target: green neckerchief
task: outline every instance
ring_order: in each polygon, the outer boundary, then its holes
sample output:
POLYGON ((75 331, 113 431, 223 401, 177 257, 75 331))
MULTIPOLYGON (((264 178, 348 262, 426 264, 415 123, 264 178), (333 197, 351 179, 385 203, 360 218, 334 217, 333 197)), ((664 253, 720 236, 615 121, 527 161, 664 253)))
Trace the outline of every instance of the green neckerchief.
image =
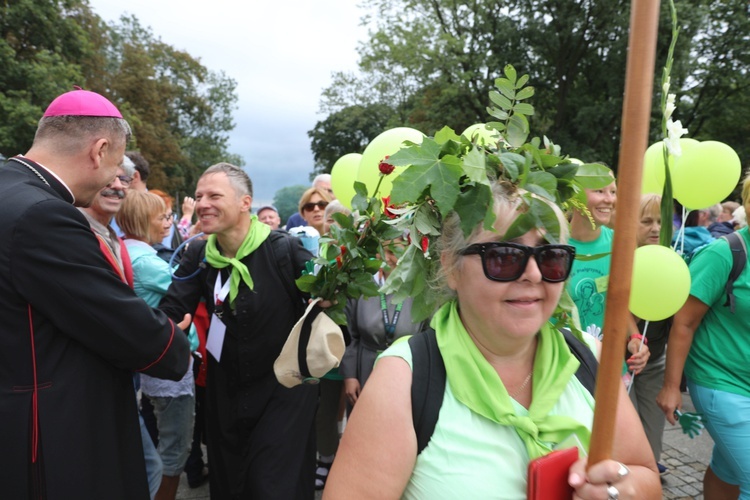
POLYGON ((571 354, 562 334, 547 323, 540 330, 533 371, 533 397, 527 416, 517 415, 510 397, 498 374, 481 353, 467 332, 460 318, 455 300, 439 308, 430 324, 436 331, 437 341, 445 363, 447 379, 456 398, 474 412, 502 425, 513 426, 524 443, 531 460, 551 452, 551 447, 567 438, 573 433, 577 435, 584 447, 588 449, 591 431, 570 416, 548 415, 580 365, 579 361, 571 354))
POLYGON ((218 269, 222 269, 228 266, 232 266, 230 277, 230 291, 229 296, 231 305, 237 296, 240 280, 244 281, 249 288, 253 291, 254 285, 247 266, 240 261, 257 249, 269 235, 271 230, 269 226, 259 222, 256 215, 251 215, 250 220, 250 228, 234 258, 229 258, 222 255, 217 248, 217 238, 215 234, 211 234, 207 241, 205 254, 207 262, 213 267, 218 269))

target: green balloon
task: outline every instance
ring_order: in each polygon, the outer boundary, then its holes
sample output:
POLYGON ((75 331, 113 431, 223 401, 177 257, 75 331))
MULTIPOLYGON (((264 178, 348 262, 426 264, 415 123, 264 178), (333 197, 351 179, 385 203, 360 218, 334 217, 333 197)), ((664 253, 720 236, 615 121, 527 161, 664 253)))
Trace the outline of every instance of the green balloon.
POLYGON ((349 153, 339 158, 332 167, 331 174, 331 187, 337 199, 347 208, 352 209, 351 202, 356 193, 354 187, 354 183, 357 179, 357 176, 362 155, 358 153, 349 153))
MULTIPOLYGON (((385 131, 373 139, 364 150, 360 163, 357 179, 367 186, 369 196, 375 196, 374 192, 381 176, 378 165, 387 157, 394 154, 404 146, 404 141, 411 141, 420 145, 425 135, 416 129, 405 127, 398 127, 385 131)), ((396 167, 391 174, 384 176, 377 197, 385 197, 390 194, 393 180, 409 166, 396 167)))
MULTIPOLYGON (((646 151, 644 159, 642 179, 642 194, 653 193, 662 195, 665 180, 665 176, 663 154, 663 141, 659 141, 651 145, 646 151)), ((687 138, 681 138, 680 143, 683 155, 701 143, 696 140, 687 138)), ((674 168, 675 164, 674 157, 670 156, 669 166, 670 170, 670 175, 674 177, 674 168)))
POLYGON ((690 290, 691 280, 688 267, 683 258, 670 248, 658 245, 646 245, 637 249, 634 256, 633 270, 629 306, 630 311, 639 318, 651 321, 663 320, 675 314, 687 300, 690 290))
POLYGON ((482 123, 477 123, 466 128, 462 134, 464 136, 473 141, 476 140, 479 145, 483 146, 494 145, 496 146, 500 139, 500 135, 498 131, 494 129, 490 129, 486 127, 486 124, 482 123))
POLYGON ((674 197, 679 200, 682 205, 690 209, 702 209, 724 201, 732 192, 736 188, 741 176, 741 161, 736 152, 729 146, 723 143, 715 141, 703 141, 693 148, 683 152, 682 156, 676 159, 673 171, 674 177, 674 197))

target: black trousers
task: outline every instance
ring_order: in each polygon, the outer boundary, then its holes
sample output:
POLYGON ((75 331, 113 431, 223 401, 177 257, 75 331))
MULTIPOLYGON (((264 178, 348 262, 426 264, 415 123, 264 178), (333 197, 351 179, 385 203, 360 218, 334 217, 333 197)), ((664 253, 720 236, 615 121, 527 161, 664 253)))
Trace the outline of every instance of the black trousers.
POLYGON ((206 407, 210 491, 212 500, 256 499, 269 500, 310 500, 314 499, 315 445, 314 426, 318 395, 318 386, 299 386, 289 389, 279 384, 272 372, 262 378, 240 388, 236 388, 236 378, 225 372, 211 355, 209 361, 206 407))

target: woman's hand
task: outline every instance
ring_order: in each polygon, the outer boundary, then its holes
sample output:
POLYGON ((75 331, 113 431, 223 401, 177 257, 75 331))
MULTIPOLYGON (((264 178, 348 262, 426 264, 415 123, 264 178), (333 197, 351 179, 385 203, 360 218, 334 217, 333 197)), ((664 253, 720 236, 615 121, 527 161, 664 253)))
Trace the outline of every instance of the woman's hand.
POLYGON ((571 466, 568 477, 568 482, 575 490, 574 499, 587 499, 596 500, 616 498, 620 500, 635 499, 638 493, 630 473, 629 468, 619 462, 610 459, 601 461, 593 466, 587 471, 587 458, 581 458, 571 466))
POLYGON ((657 405, 661 408, 670 424, 675 425, 677 420, 674 414, 675 410, 682 408, 682 401, 681 392, 679 386, 676 387, 664 385, 658 394, 656 399, 657 405))
POLYGON ((354 378, 344 378, 344 388, 347 399, 350 405, 354 406, 359 396, 361 389, 358 379, 354 378))
POLYGON ((644 369, 650 356, 650 351, 646 343, 641 346, 641 340, 637 338, 631 338, 627 346, 628 351, 632 354, 627 360, 629 370, 634 372, 637 375, 644 369))
POLYGON ((182 330, 187 333, 187 331, 190 326, 192 319, 192 318, 190 314, 185 314, 183 320, 176 325, 182 330))
POLYGON ((190 222, 192 221, 192 217, 194 213, 196 201, 191 197, 186 196, 183 200, 182 207, 182 217, 190 222))

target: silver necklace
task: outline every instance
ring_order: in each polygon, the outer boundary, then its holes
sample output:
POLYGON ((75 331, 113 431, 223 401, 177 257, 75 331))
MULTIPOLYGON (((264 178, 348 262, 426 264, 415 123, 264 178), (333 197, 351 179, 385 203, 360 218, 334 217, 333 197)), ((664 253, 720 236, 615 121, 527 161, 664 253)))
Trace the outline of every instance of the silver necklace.
POLYGON ((11 157, 10 160, 13 160, 23 165, 33 172, 40 180, 49 187, 51 187, 49 183, 34 167, 18 158, 19 157, 11 157))
POLYGON ((519 394, 523 392, 523 391, 527 386, 531 380, 533 372, 533 368, 527 376, 522 384, 514 393, 510 395, 512 399, 516 399, 519 394))

